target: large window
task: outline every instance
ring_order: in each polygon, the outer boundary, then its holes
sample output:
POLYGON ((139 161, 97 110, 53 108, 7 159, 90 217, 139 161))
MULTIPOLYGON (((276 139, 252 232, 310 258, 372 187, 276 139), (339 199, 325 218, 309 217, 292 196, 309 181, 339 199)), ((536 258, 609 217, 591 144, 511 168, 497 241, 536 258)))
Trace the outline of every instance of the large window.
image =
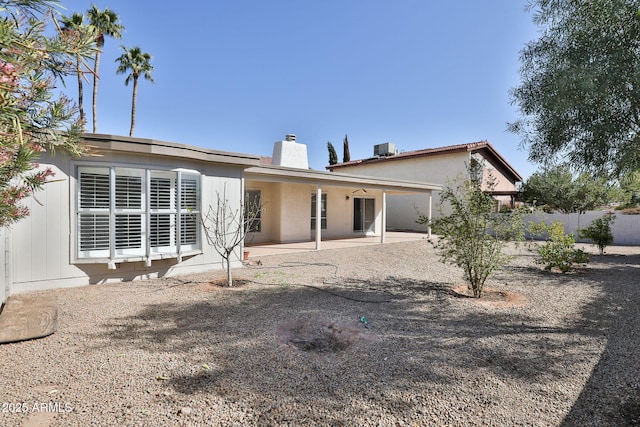
POLYGON ((142 257, 148 259, 158 256, 176 256, 200 248, 199 235, 199 201, 200 175, 194 172, 184 171, 162 171, 146 169, 115 167, 78 167, 77 235, 78 241, 78 258, 104 258, 114 260, 131 257, 142 257))
MULTIPOLYGON (((326 231, 327 227, 327 194, 322 192, 321 197, 321 229, 326 231)), ((317 207, 316 203, 317 197, 316 193, 311 193, 311 230, 316 230, 316 211, 317 207)))

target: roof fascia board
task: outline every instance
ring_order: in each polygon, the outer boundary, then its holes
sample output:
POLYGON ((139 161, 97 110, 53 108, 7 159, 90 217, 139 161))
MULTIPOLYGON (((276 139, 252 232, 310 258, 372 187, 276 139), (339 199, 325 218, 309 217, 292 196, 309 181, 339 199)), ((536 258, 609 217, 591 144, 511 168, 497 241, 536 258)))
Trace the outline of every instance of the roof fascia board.
POLYGON ((184 158, 194 160, 251 167, 259 164, 260 156, 199 148, 194 146, 147 139, 109 135, 97 134, 84 134, 82 138, 88 146, 97 149, 97 151, 104 150, 116 151, 121 152, 184 158))
POLYGON ((342 174, 310 170, 297 170, 289 168, 267 167, 262 166, 258 167, 251 167, 245 171, 245 178, 253 180, 271 182, 283 182, 314 185, 323 184, 334 186, 350 187, 357 186, 383 190, 406 192, 420 192, 427 193, 433 191, 438 191, 442 189, 441 185, 409 181, 403 181, 384 178, 342 174))

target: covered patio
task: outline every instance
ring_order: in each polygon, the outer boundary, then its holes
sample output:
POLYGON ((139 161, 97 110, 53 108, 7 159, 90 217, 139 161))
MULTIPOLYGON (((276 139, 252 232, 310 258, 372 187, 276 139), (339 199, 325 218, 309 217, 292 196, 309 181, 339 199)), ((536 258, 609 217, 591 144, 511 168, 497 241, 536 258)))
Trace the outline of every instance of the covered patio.
MULTIPOLYGON (((441 190, 441 186, 427 183, 336 173, 270 165, 253 166, 245 170, 245 194, 253 193, 256 200, 260 200, 259 225, 251 233, 245 244, 252 258, 259 254, 314 250, 368 244, 384 243, 407 238, 408 234, 390 235, 387 231, 387 196, 399 194, 418 194, 426 199, 426 217, 431 218, 432 192, 441 190)), ((424 234, 417 232, 413 236, 428 237, 431 230, 425 225, 424 234)))

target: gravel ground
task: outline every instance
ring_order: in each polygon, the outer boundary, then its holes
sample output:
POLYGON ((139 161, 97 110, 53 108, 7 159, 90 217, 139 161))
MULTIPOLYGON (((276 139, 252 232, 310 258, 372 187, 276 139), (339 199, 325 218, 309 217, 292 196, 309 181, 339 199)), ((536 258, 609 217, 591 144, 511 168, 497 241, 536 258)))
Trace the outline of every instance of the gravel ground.
POLYGON ((606 256, 594 256, 589 265, 569 274, 543 272, 528 249, 510 249, 517 257, 486 284, 492 288, 521 295, 526 301, 483 302, 453 294, 451 287, 462 284, 460 270, 441 264, 428 241, 413 242, 262 257, 262 264, 235 271, 235 277, 245 279, 238 288, 228 289, 210 283, 224 276, 221 272, 129 283, 101 285, 41 292, 58 297, 59 330, 47 338, 1 346, 0 426, 130 426, 134 425, 173 426, 414 426, 611 426, 640 425, 640 249, 636 247, 610 247, 606 256))

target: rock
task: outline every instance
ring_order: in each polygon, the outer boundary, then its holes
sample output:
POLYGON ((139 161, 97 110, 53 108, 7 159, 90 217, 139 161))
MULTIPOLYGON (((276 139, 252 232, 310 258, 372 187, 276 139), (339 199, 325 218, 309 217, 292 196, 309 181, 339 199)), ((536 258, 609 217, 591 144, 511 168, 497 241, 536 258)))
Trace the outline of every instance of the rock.
POLYGON ((188 407, 183 407, 179 409, 178 414, 181 415, 188 416, 192 414, 193 410, 192 408, 188 407))

